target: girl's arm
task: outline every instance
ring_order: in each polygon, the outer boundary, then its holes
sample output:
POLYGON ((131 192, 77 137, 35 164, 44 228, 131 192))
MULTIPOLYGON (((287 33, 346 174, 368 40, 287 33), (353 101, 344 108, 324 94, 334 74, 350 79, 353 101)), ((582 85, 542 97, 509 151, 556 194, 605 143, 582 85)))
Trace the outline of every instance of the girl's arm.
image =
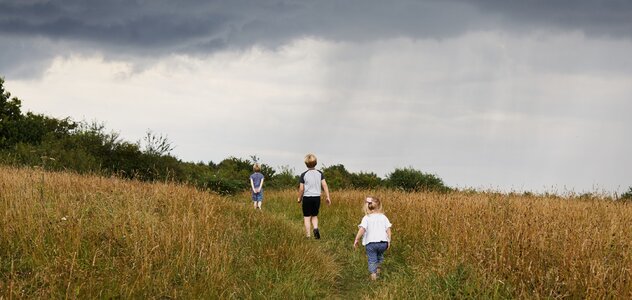
POLYGON ((304 185, 305 184, 301 183, 299 185, 298 197, 298 201, 296 202, 300 203, 302 199, 304 190, 304 185))
POLYGON ((252 178, 250 178, 250 182, 252 191, 255 193, 257 193, 254 187, 254 184, 252 178))
POLYGON ((354 249, 356 249, 360 238, 362 237, 365 232, 365 229, 363 227, 359 227, 359 229, 354 241, 354 249))
POLYGON ((389 240, 387 249, 389 249, 391 246, 392 241, 391 234, 391 229, 390 226, 387 230, 388 242, 389 240))

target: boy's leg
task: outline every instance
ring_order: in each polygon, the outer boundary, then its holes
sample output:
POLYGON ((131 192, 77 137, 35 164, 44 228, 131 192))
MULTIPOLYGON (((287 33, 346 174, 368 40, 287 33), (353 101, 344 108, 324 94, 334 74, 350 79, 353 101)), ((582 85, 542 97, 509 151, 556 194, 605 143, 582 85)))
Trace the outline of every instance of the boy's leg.
POLYGON ((318 227, 318 218, 317 216, 313 216, 311 217, 311 221, 313 228, 314 236, 316 239, 320 239, 320 235, 318 227))
POLYGON ((311 217, 307 216, 305 217, 304 218, 304 223, 306 234, 307 237, 311 237, 310 236, 311 217))

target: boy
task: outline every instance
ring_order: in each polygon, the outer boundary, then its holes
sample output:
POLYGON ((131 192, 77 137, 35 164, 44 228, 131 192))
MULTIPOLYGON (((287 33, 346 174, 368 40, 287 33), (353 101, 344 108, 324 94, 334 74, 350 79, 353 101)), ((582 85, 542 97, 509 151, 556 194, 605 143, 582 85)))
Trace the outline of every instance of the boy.
POLYGON ((306 237, 310 239, 310 225, 313 225, 313 234, 316 239, 320 239, 320 233, 318 227, 318 216, 321 198, 321 189, 325 191, 327 204, 330 205, 331 203, 328 187, 322 172, 315 169, 317 163, 317 159, 315 155, 310 153, 305 156, 305 163, 308 169, 300 175, 300 179, 298 199, 298 203, 302 203, 302 207, 304 219, 304 224, 306 232, 306 237))
POLYGON ((261 206, 263 198, 263 191, 264 175, 260 171, 261 169, 259 164, 255 163, 253 167, 254 172, 250 177, 250 182, 252 195, 252 199, 254 204, 254 210, 258 209, 261 210, 261 206))

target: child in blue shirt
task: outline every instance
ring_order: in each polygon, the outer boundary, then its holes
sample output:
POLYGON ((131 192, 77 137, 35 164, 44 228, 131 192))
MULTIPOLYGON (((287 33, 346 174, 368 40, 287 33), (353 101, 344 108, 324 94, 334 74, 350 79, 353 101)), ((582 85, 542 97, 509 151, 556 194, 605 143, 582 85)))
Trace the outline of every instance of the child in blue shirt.
POLYGON ((254 172, 250 177, 250 182, 253 202, 255 211, 257 209, 261 210, 261 206, 263 199, 263 192, 264 174, 260 173, 261 169, 260 165, 256 162, 253 167, 254 172))

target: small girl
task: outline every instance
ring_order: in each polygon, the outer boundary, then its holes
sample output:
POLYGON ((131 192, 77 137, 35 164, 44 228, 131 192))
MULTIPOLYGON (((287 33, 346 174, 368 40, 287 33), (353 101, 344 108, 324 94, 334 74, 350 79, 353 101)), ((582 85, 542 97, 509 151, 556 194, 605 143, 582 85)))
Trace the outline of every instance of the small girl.
POLYGON ((362 237, 362 243, 365 247, 368 260, 368 268, 371 280, 376 280, 380 270, 380 266, 383 261, 383 255, 386 250, 390 248, 391 238, 391 227, 392 225, 388 219, 383 213, 381 202, 378 198, 372 197, 366 197, 364 207, 365 215, 359 225, 359 229, 354 242, 354 249, 356 248, 360 237, 362 237))

